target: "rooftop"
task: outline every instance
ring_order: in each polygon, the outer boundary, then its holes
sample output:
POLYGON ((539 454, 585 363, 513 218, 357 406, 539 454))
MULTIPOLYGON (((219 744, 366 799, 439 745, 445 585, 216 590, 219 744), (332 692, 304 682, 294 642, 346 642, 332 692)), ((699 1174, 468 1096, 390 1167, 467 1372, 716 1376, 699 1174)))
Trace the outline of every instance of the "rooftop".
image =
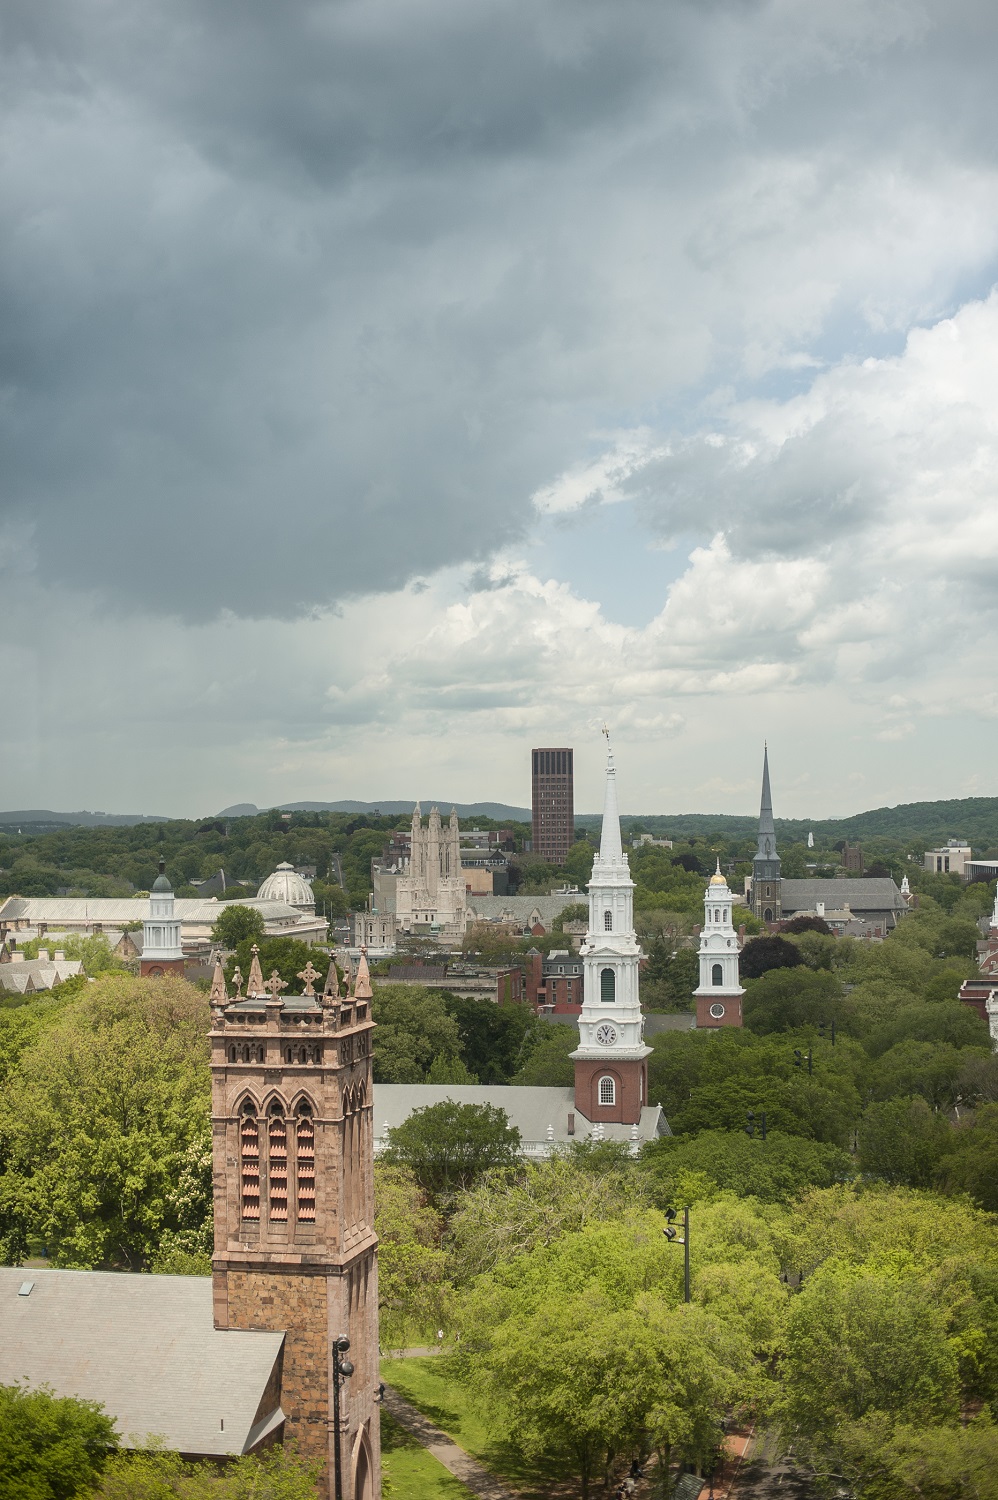
POLYGON ((0 1273, 0 1384, 25 1380, 30 1386, 49 1384, 57 1395, 98 1400, 116 1421, 125 1447, 146 1446, 150 1435, 160 1437, 168 1449, 199 1456, 238 1455, 249 1451, 285 1419, 280 1407, 260 1413, 261 1403, 285 1336, 280 1332, 248 1332, 214 1329, 211 1278, 2 1267, 0 1273))

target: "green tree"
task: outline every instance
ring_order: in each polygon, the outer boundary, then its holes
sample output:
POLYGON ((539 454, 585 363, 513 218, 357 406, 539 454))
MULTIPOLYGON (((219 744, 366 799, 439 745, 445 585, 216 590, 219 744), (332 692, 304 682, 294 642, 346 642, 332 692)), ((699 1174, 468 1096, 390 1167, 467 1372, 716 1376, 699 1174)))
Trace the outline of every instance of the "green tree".
POLYGON ((97 1480, 117 1436, 114 1422, 97 1402, 56 1396, 47 1388, 32 1390, 20 1385, 0 1385, 0 1492, 6 1500, 69 1500, 88 1491, 97 1480))
POLYGON ((981 1048, 956 1048, 949 1042, 933 1043, 913 1040, 909 1038, 896 1044, 881 1056, 871 1076, 875 1098, 883 1100, 894 1097, 919 1095, 934 1109, 947 1111, 953 1107, 960 1092, 960 1081, 970 1060, 986 1062, 991 1058, 990 1050, 981 1048))
POLYGON ((969 1122, 963 1123, 952 1135, 948 1150, 939 1163, 937 1173, 939 1184, 949 1193, 967 1192, 983 1209, 993 1213, 998 1212, 998 1103, 989 1103, 982 1106, 969 1122))
POLYGON ((882 1411, 894 1420, 923 1423, 952 1419, 958 1413, 960 1396, 958 1362, 948 1334, 945 1314, 934 1297, 912 1278, 867 1267, 860 1271, 831 1261, 811 1276, 788 1310, 781 1370, 783 1386, 779 1412, 787 1433, 820 1444, 834 1440, 841 1425, 882 1411))
POLYGON ((769 1131, 764 1142, 759 1133, 752 1139, 742 1130, 729 1131, 709 1130, 692 1137, 663 1137, 643 1147, 641 1163, 656 1201, 665 1207, 681 1193, 681 1183, 692 1173, 700 1174, 720 1190, 757 1198, 765 1202, 788 1203, 810 1187, 826 1187, 851 1178, 855 1170, 849 1154, 837 1146, 769 1131))
POLYGON ((153 981, 108 973, 67 1004, 21 1054, 17 1071, 9 1076, 0 1096, 0 1139, 4 1169, 0 1178, 0 1217, 46 1244, 55 1265, 138 1269, 147 1265, 165 1229, 184 1228, 175 1193, 193 1142, 203 1139, 209 1108, 207 999, 188 983, 172 976, 153 981))
POLYGON ((445 1274, 447 1257, 441 1247, 444 1224, 438 1212, 431 1206, 412 1172, 379 1159, 375 1164, 375 1227, 379 1240, 378 1275, 382 1346, 389 1347, 403 1346, 411 1331, 423 1335, 429 1326, 436 1326, 440 1317, 440 1303, 446 1289, 445 1274))
POLYGON ((780 968, 770 969, 749 987, 744 1004, 745 1026, 759 1035, 793 1030, 805 1026, 816 1026, 823 1021, 830 1024, 833 1019, 840 1030, 849 1030, 852 1009, 845 998, 841 980, 835 974, 825 971, 814 972, 808 968, 780 968))
POLYGON ((899 1008, 893 1017, 876 1028, 865 1042, 871 1057, 878 1058, 901 1041, 910 1040, 935 1044, 949 1044, 956 1048, 976 1048, 991 1050, 987 1024, 975 1011, 955 1001, 940 1003, 912 1003, 899 1008))
POLYGON ((457 1064, 461 1062, 461 1036, 457 1021, 449 1012, 443 995, 416 985, 389 984, 377 986, 374 993, 373 1016, 378 1028, 374 1034, 373 1071, 375 1082, 394 1083, 420 1083, 426 1080, 430 1068, 437 1062, 457 1064))
POLYGON ((423 1190, 436 1200, 471 1187, 485 1172, 512 1168, 517 1164, 520 1135, 504 1111, 491 1105, 458 1104, 449 1099, 414 1111, 401 1125, 390 1131, 380 1158, 388 1165, 404 1168, 410 1172, 423 1190))
POLYGON ((864 1113, 858 1132, 859 1162, 863 1171, 892 1184, 929 1188, 934 1179, 948 1138, 948 1127, 944 1118, 932 1113, 922 1097, 894 1099, 869 1105, 864 1113))
POLYGON ((223 1465, 186 1463, 176 1454, 165 1452, 140 1452, 116 1454, 109 1460, 92 1500, 315 1500, 321 1468, 320 1461, 303 1459, 290 1450, 278 1447, 266 1453, 236 1458, 223 1465))
POLYGON ((565 1233, 576 1232, 592 1222, 620 1219, 642 1201, 643 1189, 625 1144, 621 1150, 598 1151, 583 1143, 568 1150, 558 1151, 541 1162, 526 1162, 521 1173, 512 1178, 508 1173, 486 1174, 472 1189, 462 1195, 449 1227, 448 1248, 454 1276, 463 1282, 550 1243, 565 1233))
POLYGON ((222 907, 212 930, 212 940, 226 949, 234 949, 242 943, 261 943, 264 937, 265 928, 263 918, 258 909, 233 902, 222 907))
POLYGON ((530 1036, 528 1052, 519 1070, 512 1079, 513 1084, 537 1087, 570 1087, 574 1081, 574 1065, 569 1054, 577 1049, 579 1032, 575 1025, 542 1022, 530 1036))
POLYGON ((542 1023, 537 1020, 531 1007, 520 1003, 498 1006, 491 1001, 474 999, 443 992, 442 997, 445 1008, 457 1023, 463 1060, 471 1075, 484 1084, 504 1084, 509 1083, 520 1064, 527 1040, 542 1023))

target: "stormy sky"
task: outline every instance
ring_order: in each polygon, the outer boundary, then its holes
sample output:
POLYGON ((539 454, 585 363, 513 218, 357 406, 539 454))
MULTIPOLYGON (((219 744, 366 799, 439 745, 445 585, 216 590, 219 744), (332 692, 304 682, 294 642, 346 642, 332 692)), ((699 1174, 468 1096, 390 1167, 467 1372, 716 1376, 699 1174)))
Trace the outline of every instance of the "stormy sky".
POLYGON ((236 801, 436 796, 527 802, 530 745, 576 745, 580 809, 598 805, 601 719, 613 726, 626 810, 745 810, 756 802, 763 737, 770 741, 778 814, 827 816, 896 801, 996 793, 998 586, 998 139, 994 119, 998 11, 980 0, 312 0, 7 0, 0 15, 0 596, 4 676, 2 805, 204 814, 236 801))

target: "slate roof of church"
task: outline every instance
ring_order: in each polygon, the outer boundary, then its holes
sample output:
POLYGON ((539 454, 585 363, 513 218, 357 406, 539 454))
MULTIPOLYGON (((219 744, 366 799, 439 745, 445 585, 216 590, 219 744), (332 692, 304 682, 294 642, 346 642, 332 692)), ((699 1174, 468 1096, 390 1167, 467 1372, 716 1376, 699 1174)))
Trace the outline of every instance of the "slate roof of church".
POLYGON ((907 909, 898 887, 892 878, 886 877, 845 879, 783 879, 781 883, 781 903, 784 914, 795 911, 813 911, 817 902, 823 902, 828 909, 841 910, 845 903, 854 911, 902 911, 907 909))
POLYGON ((468 912, 486 920, 498 920, 508 913, 512 920, 525 921, 535 909, 540 913, 541 922, 548 925, 569 906, 577 904, 588 905, 588 897, 585 891, 566 894, 542 896, 499 896, 471 894, 467 899, 468 912))
MULTIPOLYGON (((512 1125, 519 1129, 526 1154, 533 1154, 531 1147, 545 1148, 550 1144, 547 1132, 550 1125, 553 1129, 553 1143, 562 1145, 589 1137, 590 1121, 575 1107, 573 1087, 539 1087, 504 1085, 394 1084, 375 1083, 373 1088, 374 1134, 377 1142, 383 1138, 385 1124, 395 1129, 416 1110, 448 1100, 461 1104, 490 1104, 505 1111, 512 1125), (568 1133, 569 1114, 575 1117, 574 1137, 568 1133)), ((647 1106, 642 1110, 637 1139, 643 1141, 671 1133, 661 1106, 647 1106)), ((631 1141, 631 1125, 608 1123, 603 1126, 605 1140, 631 1141)))
POLYGON ((278 1405, 258 1419, 258 1411, 284 1340, 283 1332, 248 1332, 213 1328, 212 1278, 4 1267, 0 1269, 0 1383, 48 1384, 59 1395, 98 1400, 116 1421, 125 1447, 144 1446, 149 1434, 160 1436, 168 1449, 189 1455, 218 1456, 245 1453, 285 1419, 278 1405), (19 1287, 31 1282, 31 1293, 19 1296, 19 1287))

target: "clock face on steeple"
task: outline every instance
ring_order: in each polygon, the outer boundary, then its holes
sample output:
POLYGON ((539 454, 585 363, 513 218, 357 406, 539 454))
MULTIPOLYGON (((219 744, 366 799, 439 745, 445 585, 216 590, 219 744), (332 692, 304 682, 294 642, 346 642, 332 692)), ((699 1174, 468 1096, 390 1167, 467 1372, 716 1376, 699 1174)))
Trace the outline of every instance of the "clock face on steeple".
POLYGON ((595 1034, 595 1038, 598 1044, 604 1046, 612 1046, 615 1042, 617 1038, 617 1033, 616 1029, 612 1024, 604 1023, 597 1027, 595 1034))

